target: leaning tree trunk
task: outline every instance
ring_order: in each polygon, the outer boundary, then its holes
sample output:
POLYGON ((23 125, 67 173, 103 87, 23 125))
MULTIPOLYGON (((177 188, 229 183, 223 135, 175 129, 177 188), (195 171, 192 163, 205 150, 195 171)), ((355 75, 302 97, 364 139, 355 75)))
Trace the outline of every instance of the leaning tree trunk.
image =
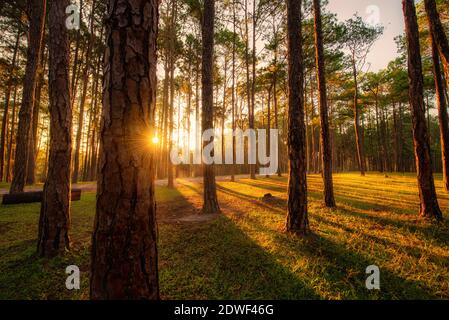
POLYGON ((46 0, 29 0, 29 14, 30 20, 28 38, 27 61, 25 72, 25 76, 22 97, 22 103, 19 114, 19 123, 18 127, 16 148, 14 166, 14 174, 10 189, 10 193, 14 193, 23 192, 26 180, 28 153, 30 139, 35 90, 38 66, 40 57, 46 9, 46 0))
POLYGON ((92 245, 90 294, 92 299, 159 299, 156 209, 154 189, 154 147, 148 143, 148 139, 154 132, 155 111, 157 80, 156 76, 157 64, 156 50, 158 27, 158 0, 110 0, 108 6, 107 35, 106 43, 104 87, 98 189, 95 221, 92 245))
POLYGON ((328 207, 335 207, 335 202, 333 190, 332 163, 332 153, 330 141, 329 126, 328 112, 327 93, 325 71, 323 38, 321 16, 320 0, 314 0, 313 2, 315 19, 315 38, 316 60, 317 69, 318 93, 320 112, 321 129, 320 134, 321 150, 322 148, 321 156, 324 185, 324 195, 325 205, 328 207))
MULTIPOLYGON (((214 44, 214 29, 215 7, 215 0, 205 0, 202 25, 202 39, 203 43, 202 54, 202 106, 203 110, 202 115, 202 131, 214 129, 213 119, 214 119, 213 83, 213 66, 214 44)), ((215 170, 213 164, 203 164, 204 198, 203 211, 206 213, 215 213, 219 211, 219 207, 217 197, 215 175, 215 170)), ((203 141, 203 148, 211 142, 203 141)))
POLYGON ((288 196, 288 208, 287 223, 286 227, 287 231, 302 235, 308 234, 309 228, 307 205, 306 157, 304 111, 303 84, 304 78, 302 50, 301 13, 301 2, 296 0, 287 0, 288 51, 288 87, 289 91, 288 104, 288 145, 289 167, 288 196))
POLYGON ((413 135, 418 182, 419 193, 421 206, 420 212, 420 216, 433 219, 442 220, 442 213, 439 207, 433 178, 429 138, 428 131, 426 124, 425 110, 423 94, 423 79, 418 26, 415 6, 413 0, 403 0, 403 9, 405 20, 408 49, 409 97, 412 115, 413 135))
POLYGON ((71 105, 69 71, 70 51, 68 35, 65 25, 65 9, 70 4, 69 0, 49 0, 49 75, 50 123, 50 152, 47 177, 45 182, 39 223, 38 244, 39 255, 47 257, 57 255, 70 247, 69 231, 70 225, 70 192, 71 144, 72 111, 71 105))

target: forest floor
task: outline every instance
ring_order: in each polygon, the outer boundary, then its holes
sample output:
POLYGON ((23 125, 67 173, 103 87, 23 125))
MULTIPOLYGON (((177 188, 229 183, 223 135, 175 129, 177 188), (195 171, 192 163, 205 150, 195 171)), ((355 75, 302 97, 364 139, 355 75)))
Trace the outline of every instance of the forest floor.
MULTIPOLYGON (((207 216, 201 215, 201 183, 195 180, 178 180, 175 189, 170 190, 158 183, 156 192, 158 204, 160 287, 162 299, 412 299, 449 298, 449 195, 442 190, 441 176, 436 176, 437 190, 446 221, 440 224, 433 224, 416 218, 419 207, 415 175, 380 174, 370 173, 365 178, 356 173, 334 175, 337 209, 331 210, 322 207, 322 184, 320 175, 308 175, 311 234, 303 239, 284 232, 286 205, 286 178, 271 177, 255 180, 241 179, 234 183, 219 178, 218 193, 222 214, 207 216), (378 265, 381 273, 380 290, 366 290, 366 268, 371 265, 378 265), (265 193, 272 193, 273 199, 263 199, 265 193)), ((95 208, 95 192, 85 191, 81 201, 72 203, 72 250, 63 256, 49 260, 37 258, 35 254, 39 204, 0 206, 0 299, 89 299, 89 251, 95 208), (69 265, 78 265, 81 270, 81 291, 68 291, 65 287, 65 268, 69 265)))

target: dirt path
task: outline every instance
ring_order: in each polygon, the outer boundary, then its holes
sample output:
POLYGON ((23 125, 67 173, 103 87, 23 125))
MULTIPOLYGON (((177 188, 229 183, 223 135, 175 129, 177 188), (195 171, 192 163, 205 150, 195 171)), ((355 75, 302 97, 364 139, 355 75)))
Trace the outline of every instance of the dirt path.
MULTIPOLYGON (((88 183, 72 184, 72 188, 80 189, 84 192, 96 192, 96 182, 86 182, 88 183)), ((30 186, 25 187, 25 191, 41 191, 43 188, 43 183, 38 185, 30 186)), ((201 177, 194 178, 181 178, 184 180, 201 183, 203 178, 201 177)), ((164 186, 168 183, 166 179, 162 179, 155 182, 157 186, 164 186)), ((224 181, 229 180, 229 176, 217 176, 216 179, 218 181, 224 181)), ((10 189, 4 188, 0 188, 0 196, 8 193, 10 189)), ((238 175, 235 179, 242 179, 249 178, 249 175, 238 175)))

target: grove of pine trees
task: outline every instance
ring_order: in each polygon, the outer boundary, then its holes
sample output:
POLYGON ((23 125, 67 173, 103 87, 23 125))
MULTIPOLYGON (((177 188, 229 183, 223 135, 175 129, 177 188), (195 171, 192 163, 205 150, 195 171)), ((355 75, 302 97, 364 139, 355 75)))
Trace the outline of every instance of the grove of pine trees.
MULTIPOLYGON (((38 231, 37 251, 40 256, 53 257, 71 249, 71 188, 79 183, 97 181, 95 224, 92 237, 90 276, 90 294, 92 299, 159 299, 159 288, 155 180, 174 190, 178 178, 200 179, 204 214, 220 213, 221 203, 216 180, 218 176, 235 182, 241 174, 257 181, 260 164, 195 164, 208 142, 201 139, 203 130, 213 129, 223 137, 228 130, 279 129, 279 176, 288 175, 288 194, 285 230, 301 237, 313 232, 308 209, 308 174, 321 174, 324 188, 321 195, 325 206, 331 209, 340 206, 334 194, 333 173, 356 171, 364 175, 369 172, 396 173, 416 172, 420 207, 418 216, 438 221, 443 219, 436 192, 434 174, 442 172, 445 191, 449 192, 449 138, 448 115, 449 68, 449 6, 446 0, 402 0, 405 34, 396 38, 399 56, 380 71, 370 71, 365 58, 384 30, 382 26, 369 24, 357 15, 343 22, 325 8, 328 1, 312 0, 77 0, 79 28, 67 28, 69 0, 15 0, 1 3, 0 108, 1 117, 0 156, 0 183, 7 183, 10 194, 19 194, 37 183, 44 183, 38 231), (173 165, 170 158, 172 148, 187 145, 189 164, 173 165)), ((231 154, 236 155, 236 141, 233 137, 231 154)))

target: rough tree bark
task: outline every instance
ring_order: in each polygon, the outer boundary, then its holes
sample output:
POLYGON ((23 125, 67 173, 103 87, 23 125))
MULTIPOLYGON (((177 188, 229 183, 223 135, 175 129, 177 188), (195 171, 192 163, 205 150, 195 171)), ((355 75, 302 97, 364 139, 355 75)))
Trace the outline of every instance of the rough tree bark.
MULTIPOLYGON (((441 73, 440 58, 439 52, 441 52, 442 61, 445 61, 445 68, 446 79, 448 79, 449 71, 449 48, 446 36, 442 28, 436 9, 435 1, 426 1, 425 2, 428 15, 429 28, 431 29, 430 38, 432 49, 432 57, 434 69, 434 74, 436 93, 436 98, 438 107, 440 130, 440 139, 442 154, 443 180, 443 184, 446 191, 449 191, 449 138, 448 115, 445 91, 446 89, 441 73), (446 51, 447 54, 443 53, 446 51), (439 46, 437 43, 438 40, 439 46)), ((447 89, 449 89, 449 83, 448 81, 447 89)))
MULTIPOLYGON (((202 115, 202 129, 203 131, 214 128, 214 111, 213 88, 213 66, 214 44, 214 30, 215 8, 215 0, 205 0, 202 21, 202 106, 203 110, 202 115)), ((203 211, 206 213, 215 213, 219 211, 219 206, 217 198, 215 175, 215 169, 213 164, 203 164, 204 198, 203 211)), ((204 148, 206 146, 211 142, 206 141, 202 143, 204 148)))
POLYGON ((103 105, 97 202, 93 239, 92 243, 90 295, 92 299, 159 299, 156 210, 154 190, 154 159, 155 147, 148 142, 148 137, 154 135, 154 123, 157 81, 156 75, 157 63, 156 47, 157 41, 159 0, 109 0, 108 9, 103 105))
POLYGON ((49 75, 50 123, 50 152, 47 177, 45 182, 39 222, 38 241, 38 253, 42 256, 50 257, 58 254, 70 248, 69 230, 70 226, 70 198, 71 142, 72 111, 71 105, 69 71, 70 51, 68 35, 65 25, 65 9, 70 4, 69 0, 49 0, 49 75))
POLYGON ((324 54, 324 50, 322 28, 321 15, 320 0, 313 0, 314 14, 315 48, 316 63, 317 67, 318 96, 319 102, 321 127, 320 136, 321 150, 322 148, 321 159, 323 172, 324 188, 324 195, 325 205, 330 208, 335 207, 335 202, 333 190, 332 163, 332 153, 330 141, 329 127, 328 108, 327 95, 324 54))
POLYGON ((409 97, 411 107, 415 158, 417 172, 420 201, 420 217, 433 218, 437 220, 442 220, 442 213, 439 207, 437 199, 432 171, 431 157, 428 130, 426 124, 425 110, 423 92, 423 79, 418 26, 415 6, 413 0, 402 0, 405 21, 408 50, 409 97))
POLYGON ((289 167, 288 196, 288 209, 286 230, 303 236, 309 232, 309 225, 307 205, 306 157, 305 142, 304 106, 303 89, 304 76, 302 50, 301 11, 301 1, 293 0, 287 0, 288 53, 288 87, 289 91, 288 98, 288 145, 289 167))
POLYGON ((18 127, 16 148, 14 166, 14 174, 10 189, 10 193, 23 192, 26 180, 29 142, 30 138, 36 81, 38 66, 40 58, 46 8, 46 0, 28 0, 29 27, 28 38, 27 61, 25 72, 25 76, 22 97, 22 103, 19 114, 19 123, 18 127))
POLYGON ((444 82, 442 78, 439 56, 437 46, 431 33, 430 37, 432 49, 432 56, 434 69, 434 73, 436 93, 436 98, 438 109, 440 132, 440 140, 442 156, 443 182, 443 186, 446 191, 449 191, 449 136, 448 115, 446 99, 444 82))
POLYGON ((440 53, 441 58, 444 70, 447 83, 447 90, 449 90, 449 43, 443 26, 440 19, 437 9, 435 0, 424 0, 425 8, 428 18, 429 25, 431 33, 440 53))

